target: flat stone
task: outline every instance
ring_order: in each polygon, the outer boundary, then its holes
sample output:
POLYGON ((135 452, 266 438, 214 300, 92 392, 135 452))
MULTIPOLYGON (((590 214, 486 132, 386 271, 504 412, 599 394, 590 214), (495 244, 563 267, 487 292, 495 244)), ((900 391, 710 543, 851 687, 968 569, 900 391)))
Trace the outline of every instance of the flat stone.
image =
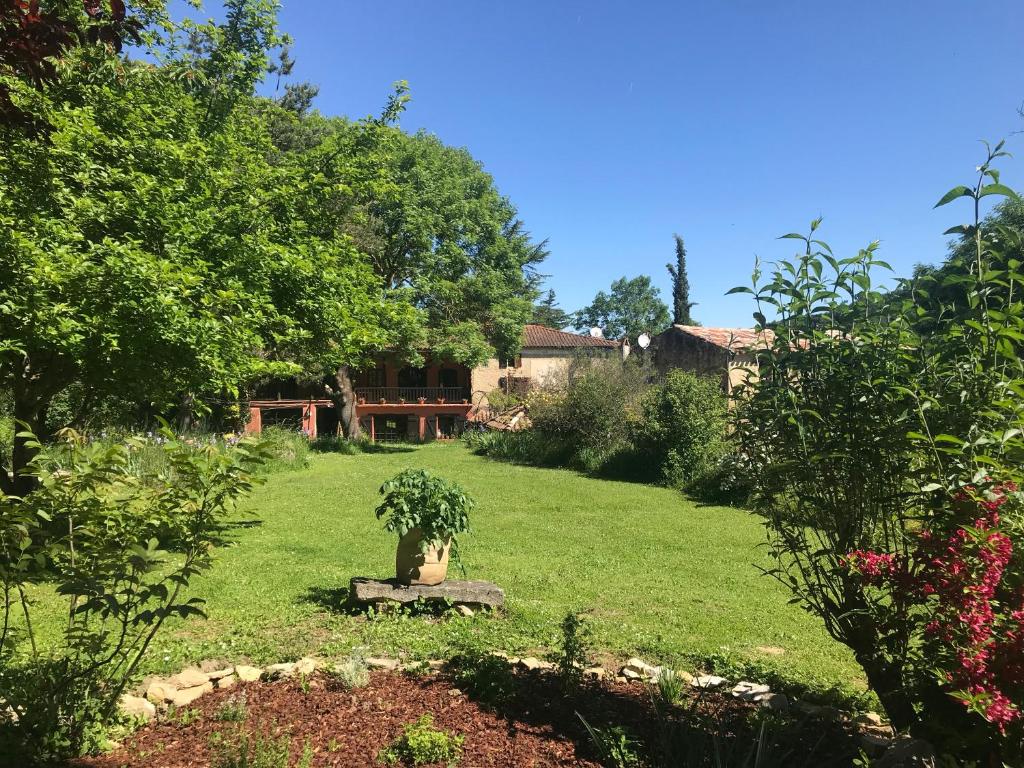
POLYGON ((457 604, 455 607, 456 611, 463 617, 471 617, 475 614, 475 610, 470 605, 464 604, 457 604))
POLYGON ((360 605, 369 605, 393 603, 404 604, 411 603, 421 600, 429 602, 446 602, 456 605, 465 604, 474 609, 478 606, 494 609, 502 607, 504 603, 504 591, 492 582, 480 581, 447 580, 436 586, 403 586, 396 579, 380 580, 358 577, 352 579, 350 585, 351 600, 360 605))
POLYGON ((165 680, 158 680, 151 683, 147 688, 145 698, 157 705, 169 702, 177 691, 177 687, 165 680))
POLYGON ((873 768, 922 768, 935 765, 936 755, 935 751, 931 744, 923 740, 909 737, 900 737, 891 744, 882 757, 873 764, 873 768))
POLYGON ((233 687, 237 682, 238 678, 232 673, 216 679, 216 685, 217 689, 227 689, 233 687))
POLYGON ((758 697, 769 693, 771 688, 767 685, 754 683, 747 681, 741 681, 734 686, 731 692, 734 697, 746 701, 755 701, 758 697))
POLYGON ((121 697, 119 703, 120 709, 125 713, 131 716, 139 717, 147 721, 151 720, 156 714, 156 706, 150 701, 141 697, 126 694, 121 697))
POLYGON ((252 682, 257 681, 261 678, 263 670, 257 667, 246 665, 235 665, 234 672, 238 679, 245 682, 252 682))
POLYGON ((168 702, 177 707, 187 706, 205 694, 213 690, 214 684, 208 681, 206 683, 188 688, 175 691, 168 702))
POLYGON ((200 686, 210 681, 209 676, 205 673, 196 668, 186 668, 180 673, 169 678, 169 682, 177 688, 183 689, 200 686))
POLYGON ((621 670, 624 675, 627 670, 641 677, 650 677, 660 672, 660 667, 655 667, 638 658, 634 657, 628 660, 621 670))
POLYGON ((600 680, 605 678, 607 673, 604 668, 597 666, 595 667, 589 667, 583 670, 583 676, 587 678, 600 680))
POLYGON ((442 660, 429 660, 427 663, 428 668, 432 671, 441 671, 447 664, 442 660))
POLYGON ((545 670, 553 669, 555 665, 552 663, 543 661, 533 657, 524 657, 518 661, 517 666, 528 671, 545 670))
POLYGON ((775 693, 766 693, 758 696, 754 699, 761 706, 767 709, 778 712, 785 712, 789 710, 790 703, 788 698, 785 694, 775 693))
POLYGON ((370 657, 365 659, 366 666, 370 668, 381 669, 389 671, 393 671, 397 669, 400 662, 394 659, 370 657))
POLYGON ((883 726, 884 724, 883 718, 878 713, 872 712, 868 712, 857 716, 854 720, 855 723, 866 726, 883 726))
POLYGON ((206 672, 208 679, 212 681, 216 681, 227 676, 234 674, 234 670, 233 667, 227 667, 222 669, 214 670, 206 672))
POLYGON ((317 661, 315 659, 308 657, 304 657, 295 663, 294 668, 294 673, 297 674, 307 676, 311 675, 316 669, 318 665, 317 661))
POLYGON ((281 663, 269 665, 263 671, 262 677, 267 680, 276 680, 282 678, 290 677, 295 674, 295 663, 281 663))
POLYGON ((727 682, 724 678, 713 675, 701 675, 694 678, 692 685, 695 687, 705 689, 712 689, 719 688, 725 685, 727 682))
POLYGON ((218 659, 208 659, 200 662, 198 667, 201 672, 211 675, 211 680, 213 673, 220 671, 226 668, 230 671, 231 665, 229 661, 218 659))

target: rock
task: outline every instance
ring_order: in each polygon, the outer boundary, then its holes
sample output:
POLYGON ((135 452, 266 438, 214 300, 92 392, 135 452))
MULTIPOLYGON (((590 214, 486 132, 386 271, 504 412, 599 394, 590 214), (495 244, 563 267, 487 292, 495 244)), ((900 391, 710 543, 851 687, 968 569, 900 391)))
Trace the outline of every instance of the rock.
POLYGON ((622 675, 629 677, 633 675, 627 674, 627 670, 635 676, 633 679, 656 677, 660 672, 661 668, 653 666, 636 657, 628 659, 621 671, 622 675))
POLYGON ((747 681, 741 681, 734 686, 731 692, 734 698, 738 698, 744 701, 755 701, 760 696, 770 693, 770 687, 767 685, 754 683, 747 681))
POLYGON ((441 671, 446 665, 443 660, 429 660, 427 663, 428 668, 432 671, 441 671))
POLYGON ((540 660, 534 657, 524 657, 518 661, 517 667, 528 671, 547 670, 554 668, 554 664, 540 660))
POLYGON ((233 674, 229 674, 222 677, 217 678, 215 684, 217 689, 227 689, 233 687, 237 682, 238 678, 233 674))
POLYGON ((615 681, 619 683, 626 683, 630 682, 630 679, 620 674, 615 677, 615 681))
POLYGON ((317 661, 310 657, 303 657, 294 664, 294 673, 305 676, 311 675, 317 667, 317 661))
POLYGON ((187 706, 205 694, 213 690, 214 684, 208 681, 200 685, 174 691, 168 702, 177 707, 187 706))
POLYGON ((122 696, 119 702, 120 709, 127 715, 135 717, 139 717, 147 721, 151 720, 156 714, 156 706, 150 701, 141 697, 126 694, 122 696))
POLYGON ((281 663, 269 665, 263 670, 262 678, 269 681, 290 677, 295 674, 295 663, 281 663))
POLYGON ((501 608, 504 603, 504 591, 493 583, 482 581, 447 580, 436 586, 405 586, 398 583, 396 579, 378 580, 357 577, 352 579, 350 585, 350 599, 361 605, 371 605, 393 603, 405 604, 421 600, 425 601, 444 602, 456 605, 465 604, 471 607, 501 608))
POLYGON ((585 668, 583 671, 583 675, 585 678, 601 680, 604 679, 607 673, 605 669, 598 666, 585 668))
POLYGON ((727 682, 724 678, 713 675, 701 675, 694 678, 692 685, 695 687, 703 689, 715 689, 724 686, 727 682))
POLYGON ((642 680, 645 677, 640 673, 628 667, 623 667, 620 671, 619 677, 625 680, 630 681, 642 680))
POLYGON ((885 753, 888 748, 892 745, 893 741, 892 737, 874 733, 875 732, 863 732, 858 735, 858 745, 872 756, 877 758, 885 753))
POLYGON ((176 687, 168 681, 157 679, 147 687, 145 698, 155 704, 163 704, 171 700, 174 695, 177 691, 176 687))
POLYGON ((212 681, 216 681, 225 677, 234 674, 234 667, 227 667, 225 668, 219 669, 206 672, 208 679, 212 681))
POLYGON ((186 668, 180 673, 169 678, 169 682, 177 688, 181 689, 185 689, 202 685, 210 681, 209 676, 205 673, 196 668, 186 668))
POLYGON ((873 763, 873 768, 933 768, 936 764, 936 754, 931 744, 923 740, 909 737, 902 737, 892 742, 880 759, 873 763))
POLYGON ((468 605, 463 604, 459 604, 454 607, 458 613, 464 617, 472 617, 475 613, 474 609, 468 605))
POLYGON ((768 693, 757 696, 754 700, 763 707, 776 712, 784 712, 788 711, 790 706, 788 698, 785 694, 773 693, 768 693))
POLYGON ((366 667, 391 671, 396 670, 399 665, 399 661, 394 659, 369 657, 365 659, 366 667))
POLYGON ((866 726, 883 726, 884 724, 883 718, 878 714, 874 712, 868 712, 857 716, 854 720, 855 723, 866 726))
POLYGON ((235 665, 234 672, 238 679, 244 682, 253 682, 257 681, 261 678, 263 671, 261 668, 247 665, 235 665))
POLYGON ((209 659, 201 661, 198 667, 200 671, 209 675, 213 680, 213 673, 215 673, 226 669, 230 672, 231 666, 230 662, 217 659, 209 659))

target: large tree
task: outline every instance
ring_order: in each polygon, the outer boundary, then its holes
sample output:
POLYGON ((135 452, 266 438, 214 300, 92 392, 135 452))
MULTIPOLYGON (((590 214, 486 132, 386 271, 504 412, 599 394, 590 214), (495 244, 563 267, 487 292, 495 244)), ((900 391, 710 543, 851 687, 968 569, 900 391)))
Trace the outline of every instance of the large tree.
POLYGON ((560 308, 557 302, 554 290, 550 288, 544 298, 535 305, 531 321, 532 323, 560 330, 572 324, 572 316, 560 308))
MULTIPOLYGON (((45 136, 11 125, 0 126, 0 273, 6 276, 0 300, 0 387, 12 394, 14 417, 39 435, 48 431, 47 413, 58 394, 77 386, 83 409, 112 395, 160 407, 205 395, 231 397, 248 381, 271 375, 294 375, 329 354, 332 364, 356 362, 406 333, 414 313, 407 303, 384 300, 384 286, 348 237, 312 234, 298 215, 310 205, 310 186, 293 166, 269 164, 273 149, 263 122, 245 105, 274 37, 274 9, 260 0, 229 2, 228 29, 211 36, 220 45, 235 46, 233 55, 222 52, 225 78, 206 59, 162 67, 129 63, 104 44, 75 49, 61 76, 41 91, 14 77, 7 80, 21 108, 48 124, 45 136), (181 77, 201 63, 213 79, 181 77), (231 36, 232 24, 247 29, 246 37, 231 36), (238 94, 225 92, 224 82, 234 82, 238 94)), ((31 454, 31 443, 17 439, 9 472, 0 472, 5 487, 25 491, 30 483, 21 473, 31 454)))
POLYGON ((676 261, 674 265, 670 263, 665 266, 672 279, 673 315, 672 323, 682 325, 693 325, 693 320, 691 314, 691 310, 695 303, 689 300, 689 283, 687 271, 685 246, 681 235, 674 234, 675 244, 676 261))
MULTIPOLYGON (((424 348, 435 358, 472 366, 499 354, 515 354, 521 343, 523 325, 530 317, 538 279, 533 269, 546 255, 544 243, 535 243, 518 218, 513 204, 499 193, 492 178, 466 150, 446 146, 436 137, 425 132, 409 135, 396 125, 408 95, 401 83, 380 117, 353 122, 287 109, 285 104, 264 103, 261 110, 271 116, 280 155, 274 161, 295 170, 307 200, 298 214, 310 234, 323 238, 348 238, 364 256, 383 285, 388 305, 416 308, 419 329, 403 324, 405 331, 377 349, 409 362, 421 362, 424 348)), ((306 369, 306 377, 317 381, 330 371, 329 394, 335 399, 346 436, 359 435, 353 407, 352 365, 320 360, 306 369)))
POLYGON ((599 290, 591 304, 578 311, 574 319, 574 327, 578 330, 599 326, 607 338, 620 339, 624 337, 634 339, 643 332, 656 333, 668 326, 670 319, 668 308, 660 298, 659 290, 654 286, 649 276, 641 275, 632 279, 624 277, 612 282, 610 294, 599 290))

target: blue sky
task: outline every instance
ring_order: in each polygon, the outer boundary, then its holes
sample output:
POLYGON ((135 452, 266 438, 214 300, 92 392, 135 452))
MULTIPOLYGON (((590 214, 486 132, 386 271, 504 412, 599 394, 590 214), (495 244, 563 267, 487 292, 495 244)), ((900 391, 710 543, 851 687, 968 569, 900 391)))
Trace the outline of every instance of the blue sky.
MULTIPOLYGON (((664 266, 673 254, 673 231, 686 239, 695 316, 706 325, 749 325, 749 298, 723 295, 728 288, 748 281, 755 253, 768 260, 791 255, 793 242, 774 239, 824 215, 823 237, 844 255, 880 238, 883 258, 905 275, 915 262, 940 260, 945 249, 943 231, 966 215, 966 208, 931 209, 949 187, 969 181, 981 154, 977 139, 1009 138, 1009 148, 1024 156, 1024 122, 1017 112, 1024 99, 1024 4, 1017 0, 862 2, 645 2, 393 0, 386 2, 284 0, 280 25, 295 38, 295 80, 311 80, 322 87, 316 105, 323 113, 361 116, 381 110, 393 80, 408 79, 414 97, 401 123, 407 129, 425 128, 480 159, 536 236, 549 238, 552 254, 544 269, 564 308, 575 310, 621 275, 651 274, 669 301, 669 280, 664 266)), ((1020 159, 1004 163, 1003 181, 1024 188, 1020 159)))

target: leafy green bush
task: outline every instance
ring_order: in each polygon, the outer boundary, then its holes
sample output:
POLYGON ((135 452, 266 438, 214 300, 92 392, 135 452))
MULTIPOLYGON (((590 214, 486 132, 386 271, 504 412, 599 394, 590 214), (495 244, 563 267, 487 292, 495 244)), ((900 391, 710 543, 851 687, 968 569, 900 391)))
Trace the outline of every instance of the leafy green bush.
POLYGON ((459 485, 431 475, 427 470, 405 470, 383 484, 379 492, 385 497, 376 510, 377 519, 385 518, 385 529, 402 537, 411 530, 418 528, 421 532, 421 551, 444 546, 450 541, 452 558, 458 558, 458 535, 469 530, 469 515, 474 506, 474 502, 459 485))
POLYGON ((331 677, 347 690, 363 687, 369 683, 370 679, 369 668, 361 655, 355 654, 334 666, 330 672, 331 677))
POLYGON ((401 737, 380 753, 379 759, 387 765, 419 766, 434 763, 444 763, 449 766, 455 766, 462 757, 463 736, 450 734, 433 726, 433 716, 429 713, 421 716, 416 722, 405 726, 401 737))
POLYGON ((579 612, 568 612, 561 623, 561 646, 555 660, 559 676, 563 689, 570 694, 577 692, 582 687, 584 670, 589 664, 589 649, 588 644, 591 634, 590 628, 579 612))
POLYGON ((496 707, 503 705, 514 695, 517 682, 512 668, 507 658, 491 653, 474 650, 470 650, 451 659, 449 665, 459 689, 465 691, 470 697, 489 706, 496 707))
POLYGON ((142 470, 133 466, 129 445, 90 443, 74 432, 65 432, 63 450, 38 454, 30 465, 39 487, 22 498, 0 494, 0 581, 4 597, 0 651, 0 696, 18 715, 17 720, 0 723, 0 738, 11 753, 30 763, 67 758, 96 747, 96 733, 115 719, 118 700, 166 618, 202 615, 201 598, 187 597, 190 581, 211 566, 211 552, 222 531, 222 521, 236 499, 254 486, 253 471, 262 459, 259 444, 246 441, 226 451, 214 446, 197 447, 178 441, 167 431, 160 446, 171 472, 142 470), (33 606, 26 596, 27 584, 51 582, 68 603, 62 647, 50 653, 37 647, 32 622, 33 606))
POLYGON ((637 451, 655 463, 662 482, 673 487, 684 488, 710 472, 725 452, 724 440, 726 432, 728 403, 719 383, 710 377, 702 377, 684 370, 673 370, 668 373, 663 382, 647 391, 642 398, 639 416, 631 422, 631 438, 637 451))

